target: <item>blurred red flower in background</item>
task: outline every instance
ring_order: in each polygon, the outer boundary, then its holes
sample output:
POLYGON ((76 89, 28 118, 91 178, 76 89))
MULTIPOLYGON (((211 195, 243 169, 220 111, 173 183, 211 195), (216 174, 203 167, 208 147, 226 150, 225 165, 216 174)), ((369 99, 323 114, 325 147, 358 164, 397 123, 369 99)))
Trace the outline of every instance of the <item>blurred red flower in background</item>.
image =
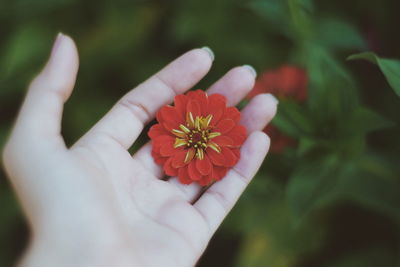
POLYGON ((200 90, 189 92, 185 95, 177 95, 173 106, 164 106, 157 113, 158 124, 153 125, 150 129, 148 134, 153 143, 152 154, 156 163, 162 165, 166 174, 170 176, 178 176, 180 182, 184 184, 195 182, 201 185, 207 185, 214 181, 221 180, 229 169, 236 164, 240 157, 240 147, 246 139, 246 129, 239 124, 241 114, 236 107, 226 107, 226 97, 219 94, 208 95, 200 90))
MULTIPOLYGON (((308 78, 305 70, 295 66, 288 65, 284 65, 276 69, 264 71, 262 75, 257 80, 254 87, 247 97, 251 98, 260 93, 270 93, 281 99, 289 98, 299 102, 304 102, 307 97, 308 78)), ((272 125, 268 125, 264 130, 270 137, 272 141, 270 150, 273 152, 278 153, 282 152, 286 147, 295 145, 295 140, 281 133, 277 128, 272 125)))

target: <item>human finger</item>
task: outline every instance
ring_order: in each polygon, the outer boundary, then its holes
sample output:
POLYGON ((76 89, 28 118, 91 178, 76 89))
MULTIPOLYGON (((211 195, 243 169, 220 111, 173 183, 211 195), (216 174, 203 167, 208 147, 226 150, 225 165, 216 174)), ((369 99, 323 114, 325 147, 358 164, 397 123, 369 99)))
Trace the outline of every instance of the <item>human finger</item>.
POLYGON ((241 157, 237 165, 236 165, 229 171, 224 179, 215 183, 207 189, 197 201, 193 205, 203 218, 211 230, 210 236, 212 235, 229 212, 260 167, 268 150, 270 142, 269 138, 264 132, 256 131, 251 134, 246 141, 241 150, 241 157))
POLYGON ((163 106, 172 102, 175 95, 180 94, 194 86, 209 70, 212 64, 213 56, 208 48, 194 49, 184 54, 173 61, 164 68, 121 98, 108 113, 87 132, 78 142, 78 144, 84 144, 99 138, 119 144, 125 149, 129 148, 141 132, 145 124, 149 122, 154 117, 156 112, 163 106))
POLYGON ((78 69, 79 62, 77 49, 73 41, 70 37, 60 33, 55 40, 50 57, 44 68, 36 78, 31 82, 25 99, 20 111, 10 142, 14 140, 18 143, 25 143, 39 145, 64 145, 61 135, 61 121, 64 102, 69 98, 74 86, 78 69))

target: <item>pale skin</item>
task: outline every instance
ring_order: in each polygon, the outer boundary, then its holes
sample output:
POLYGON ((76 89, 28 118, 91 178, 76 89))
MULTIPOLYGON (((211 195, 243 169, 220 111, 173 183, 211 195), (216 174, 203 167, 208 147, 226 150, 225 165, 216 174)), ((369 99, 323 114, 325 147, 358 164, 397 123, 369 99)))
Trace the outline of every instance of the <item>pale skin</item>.
MULTIPOLYGON (((48 62, 39 75, 32 81, 13 130, 3 152, 3 160, 6 171, 20 201, 30 226, 32 234, 30 245, 19 264, 24 267, 49 266, 145 266, 175 266, 194 266, 204 251, 210 239, 257 171, 269 149, 269 138, 261 131, 276 113, 277 101, 273 96, 266 94, 257 95, 242 111, 241 124, 247 128, 249 136, 241 149, 241 160, 228 173, 224 179, 213 184, 205 192, 198 184, 182 185, 174 178, 165 179, 162 168, 155 164, 151 155, 151 142, 145 145, 132 156, 128 151, 148 122, 152 120, 159 108, 172 102, 175 95, 187 91, 206 75, 212 65, 213 57, 206 49, 194 49, 177 58, 160 71, 122 97, 105 116, 71 147, 66 146, 60 133, 63 105, 73 90, 78 68, 78 52, 71 37, 59 34, 48 62)), ((237 104, 253 87, 256 76, 246 66, 233 68, 207 89, 208 94, 219 93, 225 95, 229 106, 237 104)))

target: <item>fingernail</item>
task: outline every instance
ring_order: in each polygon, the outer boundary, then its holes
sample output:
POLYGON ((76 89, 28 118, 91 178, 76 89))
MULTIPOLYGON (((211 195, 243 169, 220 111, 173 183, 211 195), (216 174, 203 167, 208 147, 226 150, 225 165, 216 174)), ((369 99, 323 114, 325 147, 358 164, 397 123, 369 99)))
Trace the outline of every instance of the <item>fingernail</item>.
POLYGON ((242 66, 246 68, 255 76, 253 77, 257 77, 257 73, 254 67, 250 66, 252 65, 245 64, 245 65, 242 66))
POLYGON ((55 41, 52 48, 51 54, 51 58, 57 53, 58 47, 59 49, 61 42, 62 44, 62 40, 64 36, 61 32, 59 33, 58 33, 55 41))
POLYGON ((279 104, 279 100, 272 94, 268 93, 266 95, 272 99, 272 101, 276 103, 277 104, 279 104))
POLYGON ((214 53, 213 52, 209 47, 205 46, 200 49, 202 49, 206 51, 209 55, 212 61, 214 61, 215 57, 214 53))

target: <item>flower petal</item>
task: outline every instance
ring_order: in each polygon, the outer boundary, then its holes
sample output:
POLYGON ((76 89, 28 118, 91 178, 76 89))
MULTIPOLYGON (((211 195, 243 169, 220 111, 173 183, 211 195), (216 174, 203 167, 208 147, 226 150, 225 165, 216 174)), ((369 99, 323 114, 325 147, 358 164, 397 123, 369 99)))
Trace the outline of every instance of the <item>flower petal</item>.
POLYGON ((241 134, 242 135, 247 135, 247 130, 244 126, 240 125, 235 125, 230 131, 229 133, 241 134))
POLYGON ((203 159, 196 159, 196 167, 199 172, 203 175, 209 175, 212 170, 212 166, 210 161, 207 155, 206 156, 205 154, 203 159))
POLYGON ((213 164, 219 166, 224 166, 225 164, 225 159, 222 153, 219 153, 210 148, 207 148, 206 152, 212 163, 213 164))
POLYGON ((183 121, 185 120, 186 112, 186 106, 188 101, 188 97, 186 95, 180 94, 181 95, 176 95, 174 99, 174 105, 177 112, 180 117, 183 121))
POLYGON ((162 157, 159 153, 154 151, 153 149, 151 153, 151 154, 154 159, 155 162, 160 165, 164 165, 164 163, 169 159, 166 157, 162 157))
POLYGON ((188 169, 186 166, 184 167, 179 168, 178 172, 178 176, 179 180, 182 184, 191 184, 193 182, 190 178, 188 173, 188 169))
POLYGON ((220 120, 224 114, 224 112, 226 108, 226 98, 223 96, 219 94, 215 94, 208 96, 208 113, 212 115, 213 115, 213 117, 210 123, 210 125, 215 126, 220 120))
POLYGON ((229 167, 233 166, 237 163, 238 159, 236 155, 232 152, 230 148, 224 147, 222 147, 221 152, 221 153, 225 159, 224 167, 229 167))
POLYGON ((217 124, 215 129, 213 130, 216 132, 220 132, 222 134, 226 133, 233 129, 235 126, 235 122, 231 119, 223 119, 217 124))
POLYGON ((172 143, 174 142, 174 138, 172 136, 166 135, 160 135, 162 136, 158 136, 154 139, 152 141, 153 150, 159 153, 160 151, 161 146, 165 144, 166 143, 172 143))
POLYGON ((218 136, 212 139, 212 141, 221 147, 226 146, 230 147, 234 145, 234 141, 229 137, 224 135, 222 136, 218 136))
POLYGON ((197 118, 196 117, 201 115, 201 109, 199 101, 193 100, 192 99, 188 101, 186 109, 187 112, 191 112, 193 118, 197 118))
POLYGON ((229 133, 227 136, 231 138, 233 141, 233 145, 234 147, 238 147, 242 145, 246 139, 246 135, 242 135, 234 133, 229 133))
POLYGON ((188 93, 188 96, 193 99, 197 101, 199 104, 201 112, 200 115, 204 116, 204 117, 208 115, 208 98, 207 94, 204 91, 200 90, 196 90, 188 93))
POLYGON ((174 156, 172 158, 172 164, 171 162, 172 167, 176 168, 180 168, 186 165, 184 161, 186 156, 187 152, 186 150, 181 150, 177 152, 176 152, 174 156))
POLYGON ((165 143, 161 145, 160 152, 161 155, 164 156, 170 156, 174 155, 177 151, 178 150, 173 147, 173 142, 165 142, 165 143))
POLYGON ((232 151, 236 156, 239 160, 240 157, 240 150, 238 149, 232 149, 232 151))
POLYGON ((155 157, 155 162, 160 165, 164 165, 165 163, 168 159, 167 157, 155 157))
POLYGON ((169 135, 169 132, 160 124, 155 124, 149 129, 148 136, 152 139, 153 139, 159 136, 164 135, 169 135))
POLYGON ((202 177, 201 173, 197 170, 195 161, 191 161, 188 166, 188 173, 190 178, 195 181, 200 180, 202 177))
POLYGON ((226 174, 228 170, 228 168, 224 167, 214 166, 213 171, 213 179, 218 180, 216 181, 220 180, 225 177, 226 174))
POLYGON ((211 174, 205 176, 203 176, 201 180, 198 181, 198 185, 199 184, 202 186, 206 186, 210 184, 213 180, 213 178, 211 174))
POLYGON ((164 166, 164 170, 166 174, 166 175, 171 176, 176 176, 178 173, 178 169, 172 167, 171 162, 172 162, 172 158, 167 158, 169 159, 165 162, 164 166))
POLYGON ((226 107, 225 114, 226 114, 226 118, 228 118, 232 119, 235 123, 239 123, 241 116, 240 112, 239 111, 236 107, 228 107, 227 109, 226 107))
POLYGON ((157 115, 157 119, 159 123, 160 123, 165 127, 167 131, 171 131, 173 129, 179 129, 179 125, 184 123, 185 122, 181 120, 179 115, 175 108, 176 107, 169 106, 165 106, 160 109, 160 110, 157 115))
POLYGON ((175 138, 173 136, 169 135, 160 135, 153 139, 153 145, 156 144, 160 143, 161 144, 167 142, 174 142, 175 138))
POLYGON ((208 185, 214 181, 215 180, 214 177, 214 170, 215 166, 212 166, 211 171, 208 175, 204 176, 203 179, 202 179, 198 182, 199 184, 204 186, 208 185))

